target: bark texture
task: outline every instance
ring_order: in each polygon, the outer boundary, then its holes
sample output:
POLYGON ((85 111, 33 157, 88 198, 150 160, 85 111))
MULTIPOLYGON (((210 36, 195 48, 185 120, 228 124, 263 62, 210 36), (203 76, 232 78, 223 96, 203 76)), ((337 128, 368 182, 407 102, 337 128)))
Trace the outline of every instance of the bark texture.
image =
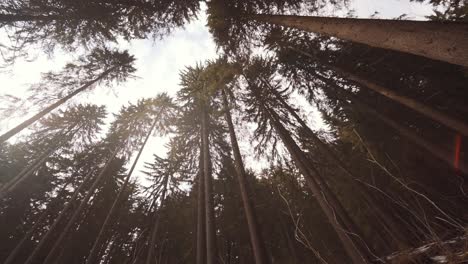
POLYGON ((464 23, 450 22, 420 21, 389 20, 379 19, 367 19, 345 18, 302 16, 276 15, 271 15, 256 14, 247 17, 258 21, 296 28, 303 30, 322 34, 364 44, 375 47, 394 50, 409 53, 466 67, 468 66, 468 24, 464 23))
POLYGON ((218 263, 218 254, 216 238, 216 230, 215 217, 213 195, 212 179, 211 170, 211 161, 209 145, 209 122, 208 113, 205 107, 202 112, 202 126, 203 148, 204 169, 205 201, 205 212, 206 234, 206 264, 214 264, 218 263))
POLYGON ((236 171, 239 184, 240 192, 246 217, 249 230, 250 240, 252 245, 255 261, 256 264, 264 264, 269 262, 265 252, 265 247, 259 231, 258 224, 254 208, 251 201, 247 181, 247 176, 241 154, 239 148, 238 143, 231 116, 228 101, 225 90, 223 88, 222 93, 224 106, 225 116, 228 126, 232 148, 233 149, 234 159, 236 167, 236 171))

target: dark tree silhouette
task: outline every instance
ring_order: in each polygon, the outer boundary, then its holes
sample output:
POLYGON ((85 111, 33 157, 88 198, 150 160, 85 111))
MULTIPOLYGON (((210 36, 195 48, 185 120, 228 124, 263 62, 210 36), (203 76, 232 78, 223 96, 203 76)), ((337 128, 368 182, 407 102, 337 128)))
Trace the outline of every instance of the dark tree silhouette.
POLYGON ((75 96, 94 87, 95 85, 100 84, 108 86, 114 81, 120 82, 126 80, 135 70, 132 65, 134 58, 125 51, 121 52, 116 50, 102 49, 94 49, 88 56, 80 58, 77 63, 68 63, 62 71, 58 73, 49 72, 43 76, 43 83, 32 88, 33 96, 33 101, 39 104, 43 103, 49 104, 51 100, 57 100, 30 118, 0 136, 0 143, 7 140, 62 105, 75 96))

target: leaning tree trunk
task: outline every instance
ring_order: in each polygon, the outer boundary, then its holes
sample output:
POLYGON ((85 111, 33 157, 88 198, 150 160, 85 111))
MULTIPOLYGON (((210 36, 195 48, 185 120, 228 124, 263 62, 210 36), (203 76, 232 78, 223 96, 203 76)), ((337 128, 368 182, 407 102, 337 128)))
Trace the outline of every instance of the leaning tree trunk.
POLYGON ((197 229, 196 262, 198 264, 206 264, 206 240, 205 217, 205 197, 204 174, 204 160, 203 153, 204 143, 203 136, 201 136, 203 128, 200 128, 200 147, 199 168, 197 180, 198 187, 197 200, 197 229))
POLYGON ((211 159, 209 145, 210 147, 209 138, 209 119, 206 105, 203 106, 201 121, 203 142, 203 146, 204 176, 205 198, 205 206, 206 240, 206 252, 207 264, 214 264, 218 263, 218 253, 216 239, 216 230, 215 217, 213 196, 211 159))
MULTIPOLYGON (((152 229, 151 235, 149 243, 147 256, 146 260, 146 264, 149 264, 154 263, 155 249, 156 242, 159 225, 161 216, 157 214, 157 207, 156 205, 155 212, 155 217, 156 219, 152 229)), ((166 195, 168 187, 169 179, 169 175, 165 175, 165 177, 163 183, 163 189, 161 195, 161 199, 159 207, 161 209, 166 198, 166 195)))
POLYGON ((91 178, 93 174, 93 170, 90 171, 85 177, 83 181, 75 191, 73 195, 65 206, 59 214, 55 219, 53 223, 47 231, 41 238, 39 242, 34 249, 30 254, 28 258, 25 262, 25 264, 29 264, 33 262, 38 255, 45 244, 56 230, 60 222, 66 217, 67 213, 73 206, 74 201, 75 201, 80 193, 85 187, 88 182, 91 178))
MULTIPOLYGON (((468 136, 468 125, 463 121, 453 117, 430 106, 426 105, 406 96, 401 95, 386 87, 377 84, 369 80, 348 72, 343 69, 330 64, 321 62, 324 65, 346 79, 356 83, 363 87, 370 89, 384 96, 393 101, 403 105, 427 117, 444 125, 449 128, 459 132, 464 136, 468 136)), ((292 50, 313 59, 317 58, 309 53, 290 46, 287 46, 292 50)))
POLYGON ((270 88, 271 93, 273 93, 278 100, 302 127, 306 132, 310 139, 312 139, 315 145, 329 158, 334 161, 339 168, 344 171, 347 176, 351 178, 351 180, 359 182, 358 189, 368 204, 373 205, 372 207, 376 212, 376 217, 392 231, 389 234, 400 249, 407 249, 407 244, 406 239, 402 235, 396 223, 393 221, 391 216, 377 203, 375 203, 371 195, 367 190, 367 183, 364 182, 352 172, 350 168, 337 156, 331 148, 320 139, 296 112, 280 95, 266 80, 262 79, 262 82, 270 88))
MULTIPOLYGON (((113 160, 114 160, 119 148, 116 147, 115 149, 102 169, 87 192, 86 196, 82 200, 80 204, 71 217, 57 239, 56 240, 46 258, 43 263, 46 264, 52 264, 57 254, 65 239, 68 235, 75 223, 78 218, 84 210, 94 192, 97 188, 99 184, 104 177, 105 173, 113 160)), ((29 262, 25 264, 30 264, 29 262)))
POLYGON ((225 116, 228 126, 236 167, 237 176, 242 200, 249 230, 250 240, 252 245, 255 261, 256 264, 263 264, 269 262, 265 252, 265 246, 261 237, 255 212, 249 193, 247 181, 247 174, 246 174, 235 131, 225 90, 223 88, 222 93, 224 106, 225 116))
POLYGON ((0 188, 0 199, 4 197, 15 189, 23 182, 43 165, 48 158, 60 148, 63 147, 64 143, 72 139, 77 132, 81 129, 79 128, 73 132, 74 133, 69 134, 74 128, 77 125, 75 124, 69 128, 66 132, 60 135, 53 138, 58 141, 54 146, 50 148, 39 157, 32 163, 26 167, 19 173, 9 181, 0 188), (57 139, 61 136, 63 136, 66 138, 62 140, 57 139))
POLYGON ((0 143, 2 143, 23 130, 40 119, 78 94, 89 88, 93 85, 98 82, 119 67, 115 66, 105 71, 96 78, 90 81, 76 90, 52 104, 30 118, 0 136, 0 143))
POLYGON ((95 259, 96 259, 99 248, 102 243, 105 236, 104 235, 106 231, 112 223, 112 218, 116 212, 118 208, 118 204, 119 204, 123 194, 128 185, 129 181, 142 153, 145 146, 155 127, 157 122, 155 121, 148 132, 140 149, 131 167, 119 192, 112 205, 98 234, 86 260, 86 264, 90 264, 95 263, 95 259))
MULTIPOLYGON (((445 150, 434 144, 426 140, 419 135, 395 121, 382 114, 378 112, 358 98, 356 95, 349 91, 343 89, 339 87, 332 86, 338 95, 344 99, 349 98, 360 108, 396 131, 402 136, 406 138, 414 144, 430 153, 431 155, 444 162, 450 167, 454 167, 452 155, 445 150)), ((459 160, 457 165, 454 169, 468 175, 468 165, 466 162, 459 160)))
POLYGON ((71 183, 73 179, 71 176, 66 183, 62 186, 58 192, 58 196, 54 198, 44 211, 36 221, 33 225, 23 237, 13 250, 10 253, 7 258, 3 263, 4 264, 12 264, 15 259, 20 251, 23 247, 27 240, 29 239, 39 226, 46 218, 49 214, 50 213, 50 209, 54 206, 56 206, 56 204, 59 200, 64 194, 66 189, 71 183))
POLYGON ((283 26, 296 28, 307 31, 335 37, 342 39, 364 44, 375 47, 394 50, 409 53, 455 64, 468 67, 468 24, 455 22, 419 21, 344 18, 280 15, 274 15, 254 14, 246 17, 254 20, 283 26))
POLYGON ((53 153, 57 151, 57 149, 62 146, 56 146, 49 149, 49 150, 45 152, 37 159, 31 164, 26 167, 9 181, 2 186, 1 185, 0 192, 0 199, 4 198, 6 196, 15 189, 17 188, 20 183, 21 183, 44 164, 44 163, 53 153))
POLYGON ((313 169, 309 166, 304 154, 300 149, 281 123, 275 112, 265 107, 264 110, 268 115, 272 125, 286 147, 296 165, 301 173, 304 177, 308 186, 312 192, 322 210, 343 244, 345 250, 354 264, 371 263, 368 251, 363 250, 361 246, 354 242, 350 235, 355 235, 360 236, 358 231, 354 229, 354 224, 349 220, 350 218, 342 208, 338 201, 326 185, 326 183, 321 180, 317 170, 313 169))

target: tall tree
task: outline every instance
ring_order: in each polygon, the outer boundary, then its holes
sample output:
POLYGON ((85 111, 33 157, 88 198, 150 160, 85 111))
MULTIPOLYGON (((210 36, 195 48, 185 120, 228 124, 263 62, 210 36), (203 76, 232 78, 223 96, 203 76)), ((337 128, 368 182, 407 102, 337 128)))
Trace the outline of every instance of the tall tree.
POLYGON ((104 107, 100 107, 93 105, 78 105, 52 115, 46 119, 45 118, 32 134, 28 136, 28 141, 38 143, 44 145, 45 150, 33 159, 31 163, 13 177, 7 182, 0 187, 0 197, 4 197, 9 193, 14 190, 30 176, 40 168, 51 155, 59 149, 66 147, 82 147, 90 143, 95 135, 99 131, 102 124, 102 120, 105 116, 105 111, 104 107))
POLYGON ((15 259, 25 245, 27 241, 33 234, 47 217, 48 217, 52 210, 54 206, 58 206, 57 205, 65 194, 65 190, 71 183, 74 179, 70 177, 72 179, 68 179, 58 192, 58 195, 48 204, 46 209, 42 212, 40 216, 29 229, 27 233, 23 237, 20 241, 10 253, 7 258, 3 263, 8 264, 14 263, 15 259))
POLYGON ((192 143, 192 147, 196 146, 200 146, 199 162, 203 160, 204 186, 205 220, 206 244, 205 248, 207 256, 206 263, 217 263, 219 260, 216 238, 215 215, 215 205, 213 200, 212 183, 212 179, 214 172, 214 168, 219 167, 219 162, 223 156, 227 155, 227 148, 225 140, 225 132, 223 124, 217 118, 220 111, 220 101, 214 100, 213 95, 216 91, 211 85, 209 76, 205 74, 207 70, 205 66, 198 65, 195 67, 190 67, 181 74, 182 88, 178 94, 179 101, 183 103, 182 107, 184 115, 183 120, 187 117, 193 117, 188 123, 182 125, 189 125, 191 133, 196 133, 197 137, 192 143))
MULTIPOLYGON (((335 72, 342 77, 361 86, 372 90, 415 111, 443 124, 449 128, 459 132, 464 135, 468 135, 468 125, 464 121, 451 116, 432 107, 426 105, 411 98, 399 94, 390 89, 352 73, 338 67, 322 61, 321 60, 320 64, 335 72)), ((295 48, 291 46, 286 46, 293 50, 312 59, 314 59, 313 55, 307 52, 295 48)))
POLYGON ((39 104, 44 103, 48 104, 50 100, 56 100, 56 102, 49 105, 33 116, 0 136, 0 143, 5 141, 12 137, 68 101, 77 95, 91 89, 98 84, 109 86, 114 81, 124 81, 136 70, 132 65, 134 58, 125 51, 111 50, 106 48, 102 49, 94 49, 87 57, 80 57, 77 63, 68 63, 63 70, 57 73, 49 72, 43 76, 43 83, 32 88, 34 101, 39 104))
POLYGON ((457 23, 450 24, 432 21, 414 21, 371 19, 339 18, 298 16, 272 15, 256 14, 246 16, 257 21, 295 28, 365 44, 371 46, 405 52, 466 67, 468 64, 468 53, 465 47, 468 45, 468 28, 467 24, 457 23))
POLYGON ((6 29, 12 43, 5 43, 2 49, 6 62, 14 62, 16 57, 29 55, 25 48, 31 46, 39 46, 49 53, 58 45, 66 50, 73 50, 81 46, 91 48, 112 42, 117 42, 120 37, 128 40, 136 38, 145 38, 149 36, 158 37, 164 36, 174 28, 182 25, 194 18, 199 9, 199 1, 178 1, 115 0, 77 2, 66 0, 5 0, 0 5, 0 26, 6 29))
MULTIPOLYGON (((52 263, 58 253, 59 249, 62 245, 63 240, 69 233, 74 224, 85 208, 95 190, 100 182, 106 174, 106 170, 111 164, 114 159, 117 152, 116 148, 109 156, 109 157, 105 164, 96 177, 96 178, 92 183, 91 187, 87 190, 86 195, 79 204, 79 205, 76 209, 72 214, 66 225, 59 235, 59 236, 52 245, 52 247, 43 263, 52 263)), ((45 242, 48 237, 43 237, 39 243, 36 247, 31 253, 25 263, 29 264, 34 262, 40 251, 45 242)), ((92 176, 92 172, 90 172, 89 176, 92 176)))
POLYGON ((214 208, 213 198, 212 175, 212 168, 210 150, 210 141, 209 139, 210 127, 208 115, 208 108, 206 100, 200 108, 201 112, 201 120, 202 148, 203 160, 204 164, 203 168, 204 174, 205 198, 205 210, 206 236, 207 264, 213 264, 218 263, 218 255, 216 237, 215 215, 214 208))
POLYGON ((238 65, 232 64, 228 64, 226 60, 220 59, 214 62, 210 62, 207 67, 206 72, 208 79, 211 83, 209 86, 215 87, 219 92, 221 94, 222 108, 228 128, 231 145, 234 157, 236 171, 242 200, 246 216, 252 246, 255 260, 255 263, 268 263, 269 261, 266 255, 264 242, 260 235, 258 223, 250 196, 247 184, 247 176, 238 143, 232 119, 231 112, 226 92, 226 86, 234 80, 235 74, 238 70, 238 65))
POLYGON ((246 174, 235 131, 231 115, 228 101, 225 89, 223 89, 222 94, 226 121, 228 125, 229 133, 235 161, 240 191, 247 220, 251 242, 253 248, 255 259, 255 263, 269 263, 265 252, 265 246, 258 227, 258 223, 251 200, 247 183, 246 174))
MULTIPOLYGON (((347 253, 354 263, 369 263, 371 259, 367 250, 361 244, 357 243, 353 239, 348 232, 355 234, 362 234, 357 230, 355 225, 333 193, 329 189, 319 172, 308 160, 306 154, 302 151, 286 129, 281 123, 281 119, 276 111, 271 108, 275 105, 278 107, 274 96, 267 91, 263 92, 261 90, 262 85, 257 84, 260 82, 255 76, 259 75, 258 69, 253 67, 244 75, 248 83, 248 88, 252 98, 248 99, 248 104, 256 116, 261 116, 270 122, 273 128, 279 136, 299 169, 305 178, 308 186, 318 201, 328 220, 334 227, 336 232, 340 238, 347 253)), ((258 131, 263 134, 266 127, 262 126, 262 132, 258 131)))
MULTIPOLYGON (((133 172, 138 162, 142 152, 149 138, 155 131, 155 127, 158 127, 158 131, 164 133, 168 130, 167 125, 168 121, 174 117, 172 113, 174 106, 170 98, 166 94, 162 94, 152 100, 141 100, 135 108, 146 108, 146 112, 150 117, 150 119, 154 120, 150 128, 148 129, 147 134, 143 141, 135 159, 125 179, 115 200, 110 209, 88 256, 87 263, 94 263, 96 260, 98 252, 98 248, 103 243, 104 235, 108 228, 118 208, 118 206, 121 202, 122 196, 128 185, 133 172)), ((137 116, 145 113, 145 111, 136 111, 132 109, 137 115, 129 117, 136 121, 142 123, 142 119, 137 116)), ((127 124, 127 126, 132 127, 136 125, 131 124, 127 124)))
MULTIPOLYGON (((209 5, 213 31, 226 29, 221 20, 238 20, 233 23, 243 23, 248 24, 250 20, 287 27, 297 28, 303 30, 364 44, 371 46, 414 54, 463 66, 468 66, 468 53, 465 47, 468 46, 468 25, 461 23, 444 23, 433 21, 414 21, 371 19, 325 17, 280 15, 254 13, 256 8, 255 3, 249 4, 218 0, 212 0, 209 5)), ((241 38, 246 36, 232 36, 231 37, 241 38)))
MULTIPOLYGON (((295 30, 288 30, 287 34, 297 37, 288 37, 291 42, 282 49, 277 58, 280 65, 280 71, 294 81, 290 86, 296 91, 307 96, 311 103, 318 106, 332 131, 334 148, 340 151, 339 155, 355 170, 362 170, 361 175, 376 184, 372 192, 388 195, 385 199, 378 199, 385 204, 389 212, 401 212, 392 215, 407 234, 414 234, 415 227, 410 222, 420 217, 439 217, 451 219, 439 212, 433 212, 428 206, 433 203, 454 215, 460 216, 460 212, 456 212, 457 202, 451 199, 451 204, 446 204, 441 197, 448 195, 457 195, 458 191, 452 189, 453 184, 460 185, 458 177, 438 177, 453 173, 454 163, 453 154, 443 149, 445 144, 452 146, 452 132, 405 109, 396 107, 395 103, 368 91, 359 85, 344 81, 341 76, 337 77, 331 71, 323 70, 322 64, 333 64, 371 80, 375 80, 391 89, 429 103, 435 108, 442 109, 446 112, 463 120, 463 110, 455 98, 464 95, 455 93, 458 88, 457 80, 463 80, 453 66, 446 64, 395 52, 375 49, 325 38, 320 38, 295 30), (368 156, 360 156, 363 159, 371 158, 371 163, 360 162, 356 142, 367 142, 360 145, 368 156), (418 203, 423 203, 423 209, 411 201, 422 196, 410 198, 414 191, 427 196, 418 203), (438 91, 442 93, 435 102, 423 99, 425 93, 433 94, 438 91), (417 183, 417 192, 404 187, 409 181, 417 183), (316 59, 291 49, 289 45, 314 55, 316 59), (449 166, 440 163, 430 155, 442 158, 449 166), (396 136, 387 127, 392 127, 401 132, 396 136), (424 142, 422 149, 415 148, 411 141, 419 145, 424 142), (402 202, 411 204, 411 209, 403 207, 402 202), (435 180, 438 184, 437 190, 432 189, 435 180), (366 107, 357 101, 368 102, 366 107), (398 172, 392 170, 393 166, 398 166, 398 172), (381 171, 374 175, 373 169, 381 171), (428 146, 439 151, 430 151, 428 146), (445 73, 439 76, 437 72, 445 73), (445 143, 447 135, 449 140, 445 143)), ((451 232, 455 231, 454 226, 441 228, 451 232)), ((427 232, 417 228, 417 233, 423 236, 427 232)), ((415 238, 409 240, 410 244, 422 240, 415 238)), ((334 187, 338 186, 341 182, 335 182, 334 187)))
MULTIPOLYGON (((153 212, 153 220, 154 222, 151 229, 151 234, 149 237, 148 250, 145 263, 147 264, 154 263, 156 258, 155 250, 157 242, 156 242, 158 233, 162 219, 162 214, 161 209, 165 207, 165 202, 170 192, 174 192, 176 181, 174 177, 177 171, 174 167, 178 162, 170 159, 174 157, 169 157, 165 159, 155 156, 155 162, 151 164, 147 164, 148 171, 145 172, 153 182, 151 187, 153 195, 152 195, 154 207, 153 212)), ((160 254, 162 254, 162 249, 160 249, 160 254)))
MULTIPOLYGON (((116 119, 112 124, 106 140, 101 147, 105 148, 103 157, 104 165, 95 178, 92 183, 86 194, 70 218, 57 239, 55 241, 47 256, 44 261, 46 263, 52 263, 55 259, 60 249, 63 245, 63 241, 69 234, 72 228, 75 226, 76 222, 86 208, 90 199, 94 195, 95 191, 109 173, 108 174, 107 169, 117 158, 117 154, 121 153, 125 154, 131 152, 141 141, 141 136, 145 135, 145 127, 151 126, 151 120, 148 115, 148 110, 155 110, 144 106, 142 107, 131 106, 122 109, 116 119)), ((32 263, 37 255, 31 254, 26 263, 32 263)), ((35 253, 39 251, 36 247, 35 253)))

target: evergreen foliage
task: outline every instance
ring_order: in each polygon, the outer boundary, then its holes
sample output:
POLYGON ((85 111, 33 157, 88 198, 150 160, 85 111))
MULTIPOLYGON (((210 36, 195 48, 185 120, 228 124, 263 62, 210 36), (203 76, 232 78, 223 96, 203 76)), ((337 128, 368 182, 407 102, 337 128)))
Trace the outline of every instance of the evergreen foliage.
MULTIPOLYGON (((99 86, 110 89, 135 75, 134 56, 110 47, 121 38, 126 40, 164 36, 196 18, 201 2, 192 0, 157 1, 135 0, 7 0, 0 3, 0 27, 12 36, 13 46, 0 46, 7 62, 13 62, 16 57, 29 55, 26 49, 38 44, 48 53, 58 46, 70 50, 85 46, 89 50, 59 71, 43 73, 40 83, 31 86, 23 104, 23 110, 38 113, 0 137, 0 261, 6 264, 25 263, 106 263, 198 263, 264 264, 277 263, 463 263, 467 261, 467 140, 463 127, 468 123, 466 102, 468 77, 464 67, 392 49, 385 49, 276 24, 271 15, 311 15, 324 7, 339 6, 342 1, 256 0, 207 0, 208 27, 220 51, 219 59, 189 65, 180 72, 180 90, 172 97, 164 93, 123 105, 118 112, 108 115, 105 107, 86 103, 78 94, 89 92, 99 86), (167 139, 165 155, 156 155, 150 141, 167 139), (148 161, 145 150, 153 154, 148 161)), ((466 3, 456 0, 414 0, 434 5, 434 23, 423 22, 419 25, 462 25, 466 19, 466 3)), ((11 110, 21 111, 17 99, 11 110)))

